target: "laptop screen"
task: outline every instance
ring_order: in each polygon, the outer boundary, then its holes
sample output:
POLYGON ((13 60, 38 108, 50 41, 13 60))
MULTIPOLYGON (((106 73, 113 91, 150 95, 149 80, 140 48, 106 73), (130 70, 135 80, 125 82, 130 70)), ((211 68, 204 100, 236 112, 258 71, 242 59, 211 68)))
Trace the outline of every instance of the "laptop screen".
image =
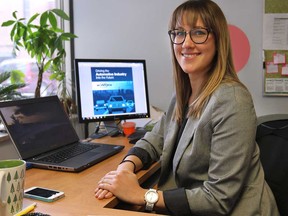
POLYGON ((72 126, 66 113, 65 113, 57 96, 51 96, 49 97, 44 97, 13 101, 5 102, 0 102, 0 112, 3 122, 5 125, 12 140, 16 146, 22 158, 26 159, 71 143, 79 141, 77 134, 72 126))

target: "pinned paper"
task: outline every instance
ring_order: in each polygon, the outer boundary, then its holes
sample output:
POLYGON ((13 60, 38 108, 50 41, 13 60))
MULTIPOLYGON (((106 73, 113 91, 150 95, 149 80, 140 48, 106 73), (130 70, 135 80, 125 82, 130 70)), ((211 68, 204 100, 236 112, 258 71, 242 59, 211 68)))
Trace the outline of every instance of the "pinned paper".
POLYGON ((273 63, 275 62, 266 62, 266 72, 269 73, 278 73, 278 65, 276 64, 273 63))
POLYGON ((275 53, 273 55, 273 60, 274 64, 286 64, 286 58, 285 54, 275 53))
POLYGON ((282 69, 281 74, 287 76, 288 76, 288 64, 286 64, 282 66, 282 69))

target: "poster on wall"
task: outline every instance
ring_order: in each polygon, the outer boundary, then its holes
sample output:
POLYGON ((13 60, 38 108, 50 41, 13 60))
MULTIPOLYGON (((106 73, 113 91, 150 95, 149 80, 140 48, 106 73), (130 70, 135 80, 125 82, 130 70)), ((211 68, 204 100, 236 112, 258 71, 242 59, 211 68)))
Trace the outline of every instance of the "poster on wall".
POLYGON ((285 50, 274 50, 268 51, 266 50, 264 56, 265 54, 264 71, 264 95, 269 96, 288 96, 288 69, 287 54, 285 50))
POLYGON ((263 46, 264 56, 263 73, 264 77, 263 82, 263 94, 266 96, 288 96, 288 1, 276 0, 265 0, 265 12, 263 18, 263 46))

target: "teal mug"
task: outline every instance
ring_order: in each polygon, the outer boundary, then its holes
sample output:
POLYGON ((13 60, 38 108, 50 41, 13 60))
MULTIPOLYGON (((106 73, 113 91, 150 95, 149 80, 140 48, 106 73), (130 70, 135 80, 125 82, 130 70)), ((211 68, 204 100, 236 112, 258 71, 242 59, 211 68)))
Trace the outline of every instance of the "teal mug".
POLYGON ((24 183, 26 166, 26 162, 22 160, 0 160, 0 216, 11 216, 22 210, 24 191, 24 183))

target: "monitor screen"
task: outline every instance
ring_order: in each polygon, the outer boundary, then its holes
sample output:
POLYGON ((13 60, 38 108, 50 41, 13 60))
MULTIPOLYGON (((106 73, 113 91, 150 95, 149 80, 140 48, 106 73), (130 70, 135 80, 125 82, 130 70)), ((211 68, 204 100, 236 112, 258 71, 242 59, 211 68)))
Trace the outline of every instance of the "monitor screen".
POLYGON ((78 108, 79 122, 84 123, 106 121, 111 121, 127 119, 146 118, 150 118, 146 71, 146 67, 145 60, 95 59, 75 59, 77 96, 78 102, 78 108))

